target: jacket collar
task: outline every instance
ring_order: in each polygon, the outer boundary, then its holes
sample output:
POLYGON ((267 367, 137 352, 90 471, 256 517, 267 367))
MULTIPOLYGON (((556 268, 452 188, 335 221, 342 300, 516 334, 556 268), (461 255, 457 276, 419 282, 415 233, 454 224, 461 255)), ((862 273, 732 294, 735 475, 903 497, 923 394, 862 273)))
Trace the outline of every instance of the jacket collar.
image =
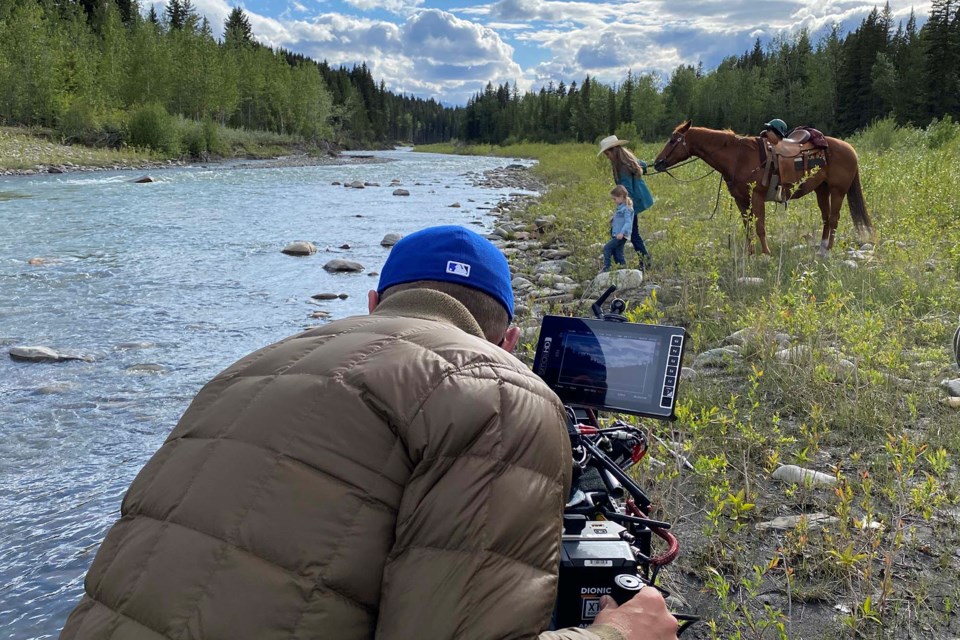
POLYGON ((481 327, 463 304, 448 294, 425 288, 403 290, 392 294, 378 305, 372 315, 415 317, 451 324, 472 335, 485 339, 481 327))

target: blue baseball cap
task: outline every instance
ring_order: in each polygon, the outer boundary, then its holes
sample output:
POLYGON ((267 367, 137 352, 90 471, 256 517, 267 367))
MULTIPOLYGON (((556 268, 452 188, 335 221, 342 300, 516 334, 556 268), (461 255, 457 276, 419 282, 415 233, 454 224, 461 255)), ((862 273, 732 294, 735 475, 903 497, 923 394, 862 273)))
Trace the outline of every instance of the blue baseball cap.
POLYGON ((493 297, 506 309, 510 321, 514 314, 514 301, 511 283, 512 276, 505 256, 490 242, 478 234, 463 227, 454 225, 445 225, 424 229, 404 237, 394 245, 381 271, 377 291, 382 294, 388 287, 411 282, 425 280, 449 282, 476 289, 493 297))

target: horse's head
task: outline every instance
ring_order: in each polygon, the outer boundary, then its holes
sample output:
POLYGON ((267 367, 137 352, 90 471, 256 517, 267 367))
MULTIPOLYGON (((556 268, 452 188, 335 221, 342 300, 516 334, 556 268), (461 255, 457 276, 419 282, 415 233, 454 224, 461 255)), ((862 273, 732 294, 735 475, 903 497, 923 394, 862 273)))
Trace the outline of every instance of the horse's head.
POLYGON ((685 135, 689 130, 691 126, 691 120, 686 120, 675 128, 670 138, 655 160, 654 167, 658 172, 663 171, 676 164, 690 157, 690 152, 686 144, 685 135))

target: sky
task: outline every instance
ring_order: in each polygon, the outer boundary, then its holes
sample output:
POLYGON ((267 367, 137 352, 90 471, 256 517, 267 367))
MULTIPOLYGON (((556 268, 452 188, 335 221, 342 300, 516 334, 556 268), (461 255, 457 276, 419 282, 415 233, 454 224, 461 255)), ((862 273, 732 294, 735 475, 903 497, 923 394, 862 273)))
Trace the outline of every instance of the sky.
MULTIPOLYGON (((461 105, 491 82, 516 84, 522 92, 559 82, 581 81, 587 74, 607 84, 621 83, 628 73, 658 73, 662 83, 679 64, 701 64, 709 71, 725 57, 748 51, 758 36, 765 45, 778 36, 790 36, 806 26, 815 41, 836 22, 846 31, 855 28, 875 6, 882 9, 884 4, 842 0, 642 0, 638 1, 496 0, 491 2, 423 0, 192 0, 195 7, 210 20, 218 36, 231 7, 239 4, 247 14, 256 37, 264 45, 282 47, 338 67, 366 63, 377 81, 382 79, 389 91, 461 105)), ((929 11, 931 2, 913 3, 903 0, 889 0, 895 23, 906 20, 913 8, 921 25, 929 11)), ((153 0, 160 12, 166 0, 153 0)))

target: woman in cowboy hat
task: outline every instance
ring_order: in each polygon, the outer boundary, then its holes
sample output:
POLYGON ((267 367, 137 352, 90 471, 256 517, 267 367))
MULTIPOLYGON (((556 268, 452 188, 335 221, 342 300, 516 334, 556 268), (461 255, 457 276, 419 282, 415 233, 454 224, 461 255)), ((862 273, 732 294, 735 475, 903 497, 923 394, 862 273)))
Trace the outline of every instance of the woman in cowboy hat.
POLYGON ((604 154, 610 160, 615 184, 625 187, 633 203, 634 214, 630 241, 639 257, 639 265, 641 269, 649 269, 651 261, 649 253, 639 233, 638 226, 639 214, 651 206, 654 202, 653 197, 642 176, 647 170, 647 164, 640 160, 624 146, 628 141, 619 139, 614 134, 600 141, 600 150, 597 156, 604 154))

